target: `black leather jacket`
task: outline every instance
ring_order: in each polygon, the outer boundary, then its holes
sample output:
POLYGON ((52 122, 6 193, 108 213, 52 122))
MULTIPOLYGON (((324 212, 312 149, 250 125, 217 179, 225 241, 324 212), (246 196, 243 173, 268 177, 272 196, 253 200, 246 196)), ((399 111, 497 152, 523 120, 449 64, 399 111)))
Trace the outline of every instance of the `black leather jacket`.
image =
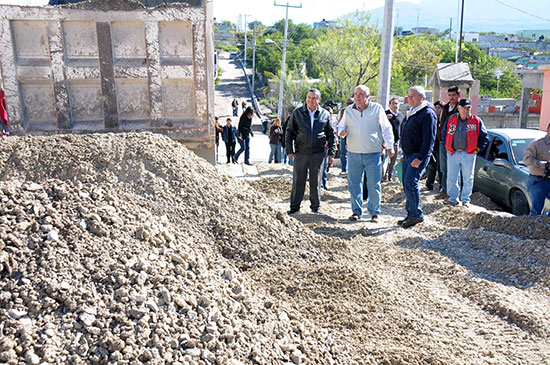
POLYGON ((313 130, 311 128, 311 123, 309 110, 305 104, 304 106, 295 109, 290 117, 286 131, 285 145, 287 154, 292 154, 296 153, 305 154, 310 154, 325 153, 325 144, 327 148, 327 154, 334 157, 334 140, 335 142, 334 131, 331 122, 330 114, 325 109, 319 108, 315 111, 313 130))

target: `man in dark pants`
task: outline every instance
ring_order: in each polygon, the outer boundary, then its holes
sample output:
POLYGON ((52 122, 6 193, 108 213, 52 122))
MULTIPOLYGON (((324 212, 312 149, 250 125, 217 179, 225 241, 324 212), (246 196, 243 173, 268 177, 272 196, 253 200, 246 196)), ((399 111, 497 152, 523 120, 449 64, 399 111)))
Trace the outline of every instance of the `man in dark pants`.
POLYGON ((403 152, 402 174, 403 180, 403 186, 406 197, 406 205, 407 215, 405 219, 398 221, 398 225, 404 228, 409 228, 419 223, 423 222, 423 213, 420 201, 419 180, 428 162, 433 149, 436 136, 437 126, 437 119, 433 105, 425 100, 425 91, 423 87, 419 86, 409 88, 408 96, 411 109, 407 112, 407 116, 402 125, 401 134, 401 145, 403 152))
POLYGON ((382 180, 386 180, 390 181, 392 180, 394 168, 399 148, 399 142, 401 125, 404 118, 403 114, 399 110, 399 100, 395 97, 390 100, 389 104, 389 108, 386 112, 386 115, 391 124, 394 137, 394 147, 393 145, 394 154, 390 159, 385 171, 383 171, 382 180))
POLYGON ((310 196, 311 210, 316 213, 320 213, 320 204, 322 169, 323 162, 325 155, 325 143, 327 147, 327 153, 329 157, 329 163, 332 163, 334 152, 334 132, 331 122, 330 114, 324 109, 319 107, 321 99, 320 91, 316 89, 310 89, 307 94, 306 105, 295 109, 290 118, 286 129, 285 146, 288 157, 294 161, 292 190, 288 214, 293 214, 299 211, 305 190, 306 180, 309 172, 310 196))
POLYGON ((443 107, 442 113, 438 125, 436 137, 436 143, 439 143, 439 160, 438 158, 439 169, 441 176, 441 193, 435 197, 439 199, 448 199, 449 197, 446 184, 447 178, 447 152, 445 148, 445 140, 440 139, 442 131, 449 117, 457 113, 458 113, 458 106, 461 96, 461 90, 456 86, 451 86, 448 91, 449 102, 445 105, 443 107))
MULTIPOLYGON (((428 165, 426 169, 426 173, 427 177, 425 186, 420 191, 432 191, 437 177, 440 184, 440 188, 442 188, 441 175, 439 167, 440 167, 439 154, 439 136, 436 135, 436 140, 428 165)), ((435 109, 436 115, 438 118, 438 131, 441 116, 443 108, 443 104, 438 100, 433 104, 435 109)))
POLYGON ((223 127, 222 138, 226 146, 227 163, 231 162, 235 163, 235 157, 234 159, 235 151, 235 147, 238 134, 237 128, 233 126, 230 118, 226 118, 226 125, 223 127))

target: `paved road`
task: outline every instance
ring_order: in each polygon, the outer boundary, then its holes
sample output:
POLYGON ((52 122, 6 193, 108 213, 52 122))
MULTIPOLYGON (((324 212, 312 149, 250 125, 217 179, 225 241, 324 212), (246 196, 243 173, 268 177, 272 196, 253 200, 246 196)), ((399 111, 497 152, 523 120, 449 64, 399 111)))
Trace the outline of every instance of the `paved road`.
MULTIPOLYGON (((229 59, 229 53, 220 52, 219 65, 222 70, 221 81, 219 85, 215 87, 215 115, 219 117, 220 123, 223 126, 228 117, 232 119, 233 125, 237 126, 239 118, 232 115, 231 101, 236 98, 241 106, 242 100, 246 101, 247 105, 251 105, 251 101, 245 77, 242 69, 237 61, 229 59)), ((260 162, 267 162, 270 150, 268 136, 261 133, 261 121, 256 115, 253 120, 254 135, 251 139, 250 152, 251 150, 250 160, 252 164, 260 162)), ((251 175, 257 175, 257 169, 242 164, 244 161, 244 155, 239 158, 240 164, 231 166, 223 167, 228 172, 236 177, 251 175)), ((225 164, 226 160, 225 145, 220 137, 220 143, 218 149, 218 165, 225 164)), ((242 111, 239 106, 239 117, 242 111)), ((237 151, 239 146, 237 143, 237 151)))

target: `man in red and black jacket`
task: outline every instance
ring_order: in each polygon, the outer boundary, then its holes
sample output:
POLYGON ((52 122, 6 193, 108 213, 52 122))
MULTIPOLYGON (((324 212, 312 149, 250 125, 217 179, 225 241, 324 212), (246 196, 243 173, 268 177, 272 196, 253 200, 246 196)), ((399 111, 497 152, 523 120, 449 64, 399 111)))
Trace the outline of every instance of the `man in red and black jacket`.
POLYGON ((464 206, 468 206, 473 188, 475 162, 477 153, 484 149, 488 142, 488 137, 487 132, 482 121, 478 116, 471 114, 471 103, 469 99, 461 99, 458 104, 458 113, 451 116, 448 120, 442 132, 442 138, 445 142, 445 148, 447 152, 447 192, 449 196, 448 203, 454 206, 459 205, 459 197, 464 206), (462 173, 463 183, 461 193, 459 185, 459 178, 460 172, 462 173))

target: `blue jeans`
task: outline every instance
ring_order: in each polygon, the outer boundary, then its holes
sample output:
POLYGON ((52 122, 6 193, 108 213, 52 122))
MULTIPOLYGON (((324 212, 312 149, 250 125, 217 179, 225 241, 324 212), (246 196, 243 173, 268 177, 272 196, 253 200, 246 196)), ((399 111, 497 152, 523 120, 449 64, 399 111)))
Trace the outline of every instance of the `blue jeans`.
POLYGON ((439 157, 438 161, 441 177, 441 193, 446 194, 447 194, 447 152, 445 146, 445 142, 441 142, 440 144, 439 151, 439 157))
POLYGON ((325 189, 327 188, 328 175, 329 167, 329 156, 325 156, 323 163, 321 167, 323 171, 321 181, 321 187, 325 189))
POLYGON ((447 152, 447 192, 450 202, 458 202, 459 196, 460 194, 460 200, 465 203, 469 203, 471 194, 473 189, 474 175, 474 169, 477 154, 468 154, 466 151, 460 152, 455 151, 453 155, 447 152), (463 184, 461 194, 459 185, 460 173, 462 173, 463 184))
POLYGON ((279 163, 281 162, 280 153, 280 144, 270 144, 270 153, 268 161, 268 163, 270 163, 274 160, 275 163, 279 163))
POLYGON ((235 161, 238 161, 239 156, 244 152, 245 154, 245 163, 248 164, 249 162, 249 157, 250 153, 249 146, 250 140, 250 136, 246 137, 241 140, 240 138, 237 139, 240 145, 240 148, 235 155, 235 161))
POLYGON ((346 139, 339 136, 340 159, 341 165, 341 171, 343 172, 347 172, 347 158, 346 139))
POLYGON ((402 172, 403 186, 406 197, 406 205, 407 217, 414 218, 419 218, 423 217, 423 212, 421 206, 420 200, 419 181, 429 160, 429 156, 426 157, 417 168, 411 166, 412 161, 417 158, 417 154, 404 154, 402 165, 402 172))
MULTIPOLYGON (((528 188, 531 200, 531 204, 530 215, 533 216, 542 214, 544 209, 545 199, 550 199, 550 179, 532 176, 530 175, 528 179, 527 188, 528 188)), ((549 211, 547 215, 550 215, 549 211)))
POLYGON ((380 182, 382 173, 381 156, 381 152, 362 154, 348 152, 347 156, 348 168, 348 185, 351 201, 352 213, 362 217, 363 205, 363 174, 366 173, 367 177, 367 186, 369 198, 367 204, 367 210, 372 216, 380 214, 381 188, 380 182))
POLYGON ((288 157, 286 153, 286 148, 284 148, 282 143, 280 141, 279 144, 279 148, 281 152, 281 163, 287 163, 288 157))

